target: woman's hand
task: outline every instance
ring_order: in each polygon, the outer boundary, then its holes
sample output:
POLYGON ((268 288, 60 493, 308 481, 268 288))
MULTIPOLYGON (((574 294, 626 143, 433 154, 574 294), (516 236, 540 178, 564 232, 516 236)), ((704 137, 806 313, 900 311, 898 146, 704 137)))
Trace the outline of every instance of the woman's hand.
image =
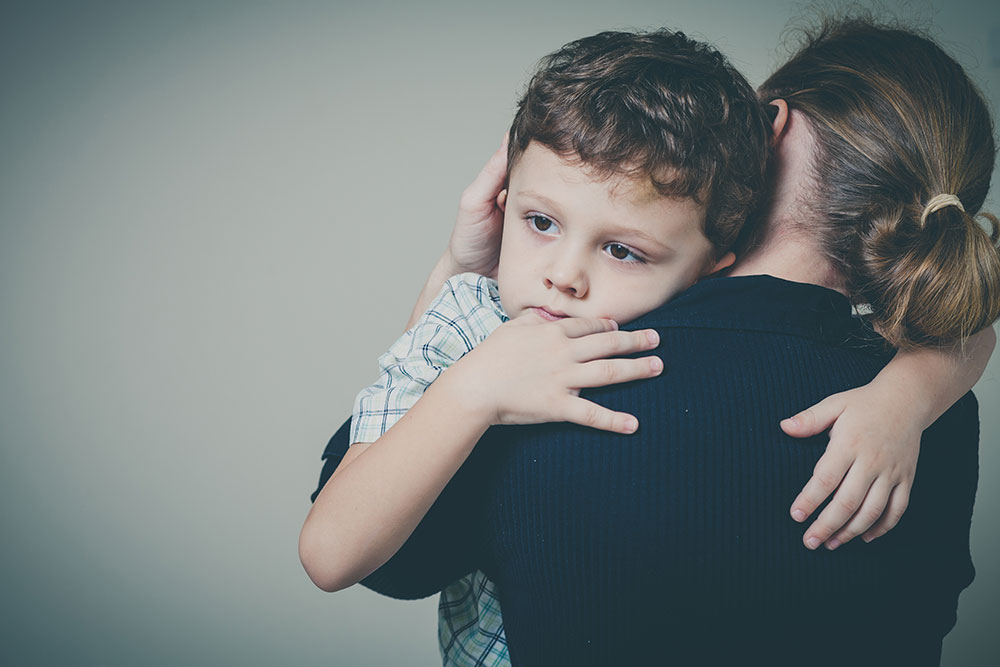
POLYGON ((442 255, 428 277, 416 301, 406 326, 407 330, 415 324, 439 292, 447 279, 455 275, 470 272, 495 278, 497 273, 502 232, 503 213, 498 202, 499 193, 503 190, 506 178, 507 140, 506 134, 502 143, 470 185, 464 190, 460 200, 459 209, 448 247, 442 255))
POLYGON ((923 424, 921 412, 914 413, 899 392, 890 392, 873 382, 862 387, 833 395, 781 423, 782 430, 792 437, 808 437, 829 429, 830 440, 826 450, 815 466, 813 475, 791 506, 791 515, 797 521, 802 522, 836 490, 832 500, 805 532, 803 542, 812 550, 824 543, 831 550, 861 534, 866 542, 882 536, 894 527, 905 512, 916 469, 923 424))
POLYGON ((580 389, 620 383, 656 376, 663 370, 662 360, 655 356, 633 359, 611 358, 652 349, 658 345, 659 337, 654 330, 618 331, 616 322, 604 319, 569 318, 549 323, 529 313, 501 325, 482 343, 443 373, 440 380, 461 381, 457 396, 490 424, 525 424, 566 421, 605 430, 628 434, 638 429, 637 419, 630 414, 613 411, 578 396, 580 389))
POLYGON ((506 133, 500 148, 494 153, 474 180, 462 193, 456 223, 451 235, 448 252, 455 273, 473 272, 495 278, 498 264, 503 217, 503 211, 498 207, 497 199, 505 184, 507 160, 507 136, 506 133))

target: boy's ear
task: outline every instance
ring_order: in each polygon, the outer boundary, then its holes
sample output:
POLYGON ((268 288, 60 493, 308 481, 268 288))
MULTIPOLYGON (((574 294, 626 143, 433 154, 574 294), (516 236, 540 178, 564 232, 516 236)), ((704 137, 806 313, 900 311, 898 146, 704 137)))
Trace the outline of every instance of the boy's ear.
POLYGON ((706 275, 714 274, 732 265, 735 261, 735 254, 731 251, 725 253, 712 267, 707 273, 706 275))
POLYGON ((787 124, 789 112, 787 102, 781 98, 770 101, 769 106, 774 108, 769 109, 772 116, 773 142, 777 143, 778 139, 782 136, 787 124))
POLYGON ((500 210, 505 212, 506 201, 507 195, 507 189, 505 188, 498 193, 496 200, 497 205, 500 210))

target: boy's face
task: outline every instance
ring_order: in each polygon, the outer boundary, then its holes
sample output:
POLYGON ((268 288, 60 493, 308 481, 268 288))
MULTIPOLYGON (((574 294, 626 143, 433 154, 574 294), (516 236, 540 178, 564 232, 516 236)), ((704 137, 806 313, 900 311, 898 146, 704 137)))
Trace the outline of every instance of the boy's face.
POLYGON ((548 149, 532 141, 512 169, 507 193, 498 274, 499 293, 504 310, 512 318, 528 313, 549 321, 563 317, 601 317, 624 323, 654 309, 694 283, 700 277, 725 267, 733 261, 730 252, 721 260, 715 260, 712 243, 703 235, 705 208, 689 199, 665 199, 650 186, 629 180, 595 180, 583 166, 567 162, 548 149))

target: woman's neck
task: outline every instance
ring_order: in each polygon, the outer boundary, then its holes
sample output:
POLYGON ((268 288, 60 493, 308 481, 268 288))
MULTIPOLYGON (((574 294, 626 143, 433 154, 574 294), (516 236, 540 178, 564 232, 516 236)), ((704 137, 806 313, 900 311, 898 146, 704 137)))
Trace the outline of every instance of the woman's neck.
POLYGON ((781 106, 775 121, 775 145, 771 175, 771 188, 761 224, 761 237, 753 249, 743 257, 739 257, 727 275, 733 276, 765 274, 791 281, 820 285, 847 295, 844 278, 839 267, 818 247, 816 225, 810 222, 815 215, 810 206, 817 196, 813 181, 813 162, 817 153, 817 146, 806 117, 800 111, 781 106))
POLYGON ((841 272, 835 268, 831 260, 799 235, 793 234, 769 235, 761 245, 745 256, 738 258, 726 276, 758 275, 763 274, 795 282, 815 284, 840 292, 846 296, 847 292, 841 272))

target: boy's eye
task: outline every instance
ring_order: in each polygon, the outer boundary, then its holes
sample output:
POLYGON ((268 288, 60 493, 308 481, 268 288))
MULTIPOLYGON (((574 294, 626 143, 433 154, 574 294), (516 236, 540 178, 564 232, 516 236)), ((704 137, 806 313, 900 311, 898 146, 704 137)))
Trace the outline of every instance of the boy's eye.
POLYGON ((643 263, 646 261, 626 246, 618 243, 611 243, 605 246, 605 250, 613 257, 618 260, 629 262, 636 262, 643 263))
POLYGON ((551 233, 554 229, 554 224, 551 219, 539 214, 533 214, 526 216, 528 223, 535 231, 542 233, 551 233))

